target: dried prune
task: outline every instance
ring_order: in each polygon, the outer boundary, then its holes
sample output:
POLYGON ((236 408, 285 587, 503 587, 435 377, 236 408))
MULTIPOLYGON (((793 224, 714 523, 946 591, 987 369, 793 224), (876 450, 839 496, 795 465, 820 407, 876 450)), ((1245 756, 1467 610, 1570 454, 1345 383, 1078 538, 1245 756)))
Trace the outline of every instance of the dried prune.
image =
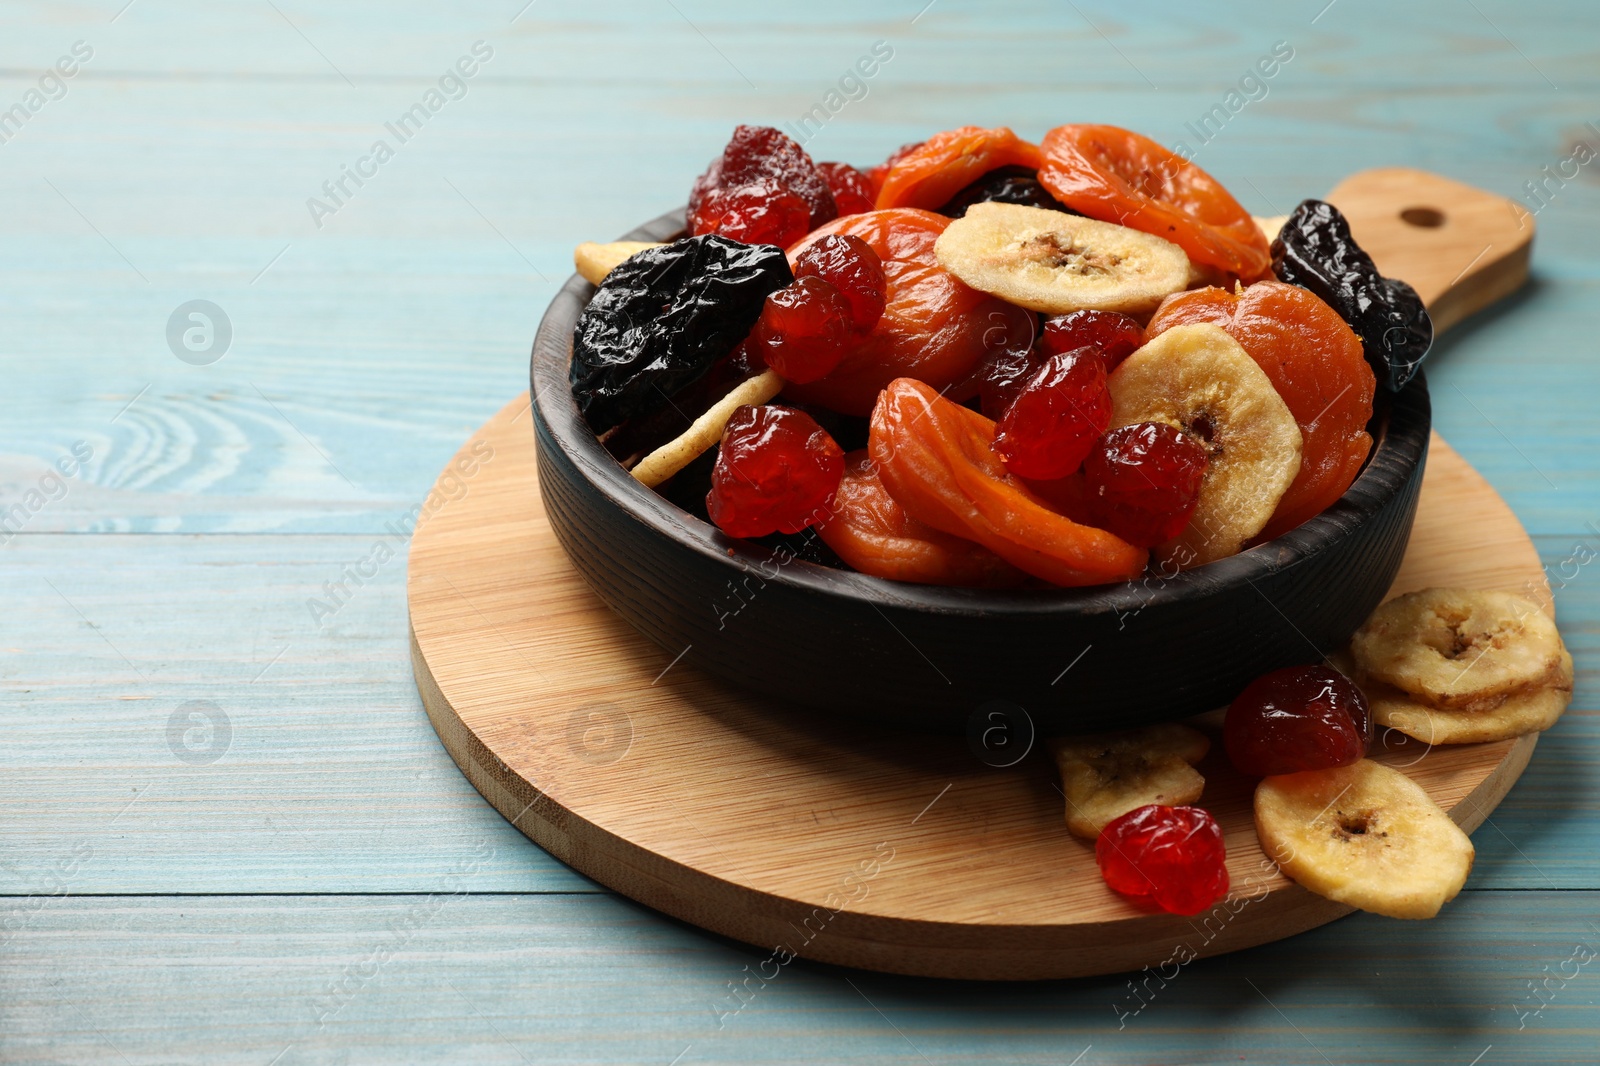
POLYGON ((1347 220, 1330 204, 1309 198, 1301 203, 1289 217, 1271 246, 1273 270, 1281 281, 1307 289, 1335 309, 1362 340, 1364 352, 1381 385, 1396 392, 1417 373, 1432 343, 1433 326, 1420 297, 1410 285, 1398 279, 1382 277, 1370 256, 1353 239, 1347 220))
POLYGON ((640 252, 612 270, 580 317, 575 330, 569 379, 580 410, 597 434, 629 418, 664 407, 674 392, 694 381, 744 339, 759 316, 767 295, 791 283, 794 277, 782 250, 770 245, 748 245, 715 234, 684 239, 640 252))
POLYGON ((1072 212, 1046 190, 1038 180, 1036 170, 1025 166, 1010 165, 1000 167, 981 176, 956 193, 947 203, 935 210, 951 218, 962 218, 970 206, 982 202, 1002 202, 1072 212))

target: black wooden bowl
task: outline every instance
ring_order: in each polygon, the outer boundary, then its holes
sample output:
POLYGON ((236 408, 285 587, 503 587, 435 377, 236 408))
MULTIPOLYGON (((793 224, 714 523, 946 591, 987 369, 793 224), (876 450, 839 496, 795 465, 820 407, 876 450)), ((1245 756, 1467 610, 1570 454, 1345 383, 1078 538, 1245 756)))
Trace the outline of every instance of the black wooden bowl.
MULTIPOLYGON (((569 558, 604 601, 673 658, 769 697, 908 728, 958 732, 985 718, 994 700, 1021 705, 1042 734, 1114 728, 1184 717, 1224 705, 1261 672, 1315 660, 1343 643, 1381 601, 1401 565, 1414 519, 1430 433, 1431 412, 1426 382, 1420 375, 1375 419, 1373 457, 1347 494, 1326 512, 1272 542, 1179 575, 1084 589, 991 591, 904 584, 797 560, 784 563, 761 545, 731 538, 638 483, 600 444, 579 413, 567 384, 573 329, 594 288, 574 275, 557 295, 541 322, 532 354, 531 378, 540 488, 549 519, 569 558)), ((682 233, 682 211, 663 216, 625 238, 663 241, 682 233)))

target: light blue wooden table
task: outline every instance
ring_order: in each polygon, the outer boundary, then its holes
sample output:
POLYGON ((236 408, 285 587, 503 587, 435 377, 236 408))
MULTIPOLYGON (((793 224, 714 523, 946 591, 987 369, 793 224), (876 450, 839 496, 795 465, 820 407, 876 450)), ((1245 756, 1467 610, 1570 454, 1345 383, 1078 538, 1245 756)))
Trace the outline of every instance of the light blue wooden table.
POLYGON ((1596 1062, 1600 1052, 1600 933, 1596 766, 1600 652, 1600 360, 1600 166, 1567 163, 1578 140, 1600 148, 1600 17, 1591 3, 1317 1, 1220 5, 1005 2, 717 4, 688 0, 310 4, 304 0, 8 0, 0 8, 0 514, 0 564, 0 1061, 36 1063, 703 1062, 1100 1063, 1596 1062), (1477 841, 1469 890, 1432 923, 1354 917, 1285 943, 1191 966, 1136 1013, 1123 977, 1010 987, 899 979, 796 963, 720 1029, 715 1006, 760 953, 661 917, 599 888, 530 845, 469 787, 437 742, 415 694, 407 654, 402 552, 328 616, 307 606, 424 494, 457 443, 523 387, 532 332, 581 239, 607 239, 675 205, 736 122, 797 123, 880 40, 893 54, 808 141, 818 157, 873 162, 901 143, 959 123, 1008 124, 1034 137, 1058 121, 1112 121, 1176 144, 1280 41, 1294 53, 1196 153, 1257 214, 1280 213, 1364 166, 1413 164, 1512 196, 1550 174, 1529 290, 1447 338, 1431 367, 1438 428, 1514 506, 1553 572, 1562 628, 1580 666, 1576 702, 1477 841), (168 320, 195 299, 221 308, 232 336, 183 335, 168 320), (423 103, 421 128, 385 128, 423 103))

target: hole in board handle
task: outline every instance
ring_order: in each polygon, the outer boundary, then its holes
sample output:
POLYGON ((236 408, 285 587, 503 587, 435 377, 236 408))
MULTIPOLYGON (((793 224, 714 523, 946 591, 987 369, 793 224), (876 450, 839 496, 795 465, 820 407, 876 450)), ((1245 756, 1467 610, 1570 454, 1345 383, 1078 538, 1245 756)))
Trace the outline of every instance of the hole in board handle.
POLYGON ((1442 226, 1446 220, 1445 214, 1436 208, 1428 207, 1411 207, 1400 211, 1400 218, 1410 225, 1425 228, 1436 228, 1442 226))

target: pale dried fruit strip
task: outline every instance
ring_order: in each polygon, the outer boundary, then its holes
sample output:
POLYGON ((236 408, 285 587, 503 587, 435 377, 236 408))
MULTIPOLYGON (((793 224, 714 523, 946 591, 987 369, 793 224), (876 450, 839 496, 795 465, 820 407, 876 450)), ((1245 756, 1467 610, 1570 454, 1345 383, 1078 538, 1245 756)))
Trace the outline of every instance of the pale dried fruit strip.
POLYGON ((592 284, 598 286, 609 272, 623 261, 643 250, 660 246, 654 242, 617 241, 603 244, 592 242, 582 242, 574 249, 574 261, 577 272, 592 284))
POLYGON ((696 458, 720 441, 729 417, 742 405, 760 405, 776 397, 783 387, 783 380, 771 369, 744 381, 696 419, 683 434, 647 455, 630 470, 634 477, 647 487, 655 487, 681 470, 696 458))

